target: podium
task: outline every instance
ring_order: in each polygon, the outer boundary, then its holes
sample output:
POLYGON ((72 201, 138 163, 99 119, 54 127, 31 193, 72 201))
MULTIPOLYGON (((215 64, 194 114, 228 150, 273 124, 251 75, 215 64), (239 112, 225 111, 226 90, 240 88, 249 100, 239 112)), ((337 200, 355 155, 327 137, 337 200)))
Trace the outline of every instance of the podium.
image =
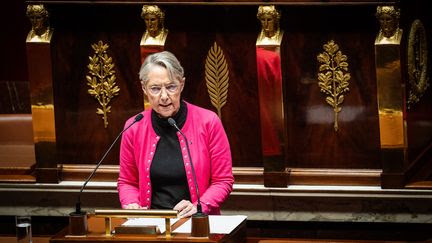
MULTIPOLYGON (((174 242, 178 243, 183 242, 183 243, 192 242, 212 242, 216 243, 223 242, 228 242, 237 243, 246 242, 246 218, 241 222, 228 234, 214 233, 210 233, 209 237, 192 237, 190 233, 176 233, 176 229, 186 223, 186 220, 181 219, 172 225, 172 230, 173 232, 171 237, 167 237, 163 234, 113 234, 109 236, 105 234, 105 223, 104 219, 93 215, 89 215, 88 220, 88 231, 86 235, 80 236, 75 236, 69 235, 68 226, 50 239, 50 243, 69 243, 86 242, 90 243, 111 242, 127 243, 132 242, 174 242)), ((113 228, 117 227, 126 222, 126 219, 120 218, 113 218, 111 223, 113 228)), ((212 223, 210 223, 210 227, 212 230, 212 223)))

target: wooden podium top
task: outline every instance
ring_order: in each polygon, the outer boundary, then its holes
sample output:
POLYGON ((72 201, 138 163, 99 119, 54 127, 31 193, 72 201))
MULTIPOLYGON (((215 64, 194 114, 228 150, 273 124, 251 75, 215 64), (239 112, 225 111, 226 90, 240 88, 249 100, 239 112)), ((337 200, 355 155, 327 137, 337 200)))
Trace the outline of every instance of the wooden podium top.
MULTIPOLYGON (((178 242, 176 243, 185 242, 183 243, 192 242, 228 242, 237 243, 246 242, 246 219, 241 222, 230 234, 212 234, 207 238, 191 237, 190 233, 173 233, 171 238, 166 238, 165 234, 151 235, 144 235, 127 234, 119 235, 114 234, 110 236, 105 235, 104 218, 100 218, 92 216, 89 216, 88 221, 88 233, 84 236, 74 236, 68 235, 68 227, 67 227, 50 239, 50 243, 58 243, 95 242, 119 242, 123 243, 130 242, 178 242)), ((112 228, 120 225, 126 220, 119 218, 112 218, 112 228)), ((173 231, 186 221, 180 220, 173 225, 173 231)))

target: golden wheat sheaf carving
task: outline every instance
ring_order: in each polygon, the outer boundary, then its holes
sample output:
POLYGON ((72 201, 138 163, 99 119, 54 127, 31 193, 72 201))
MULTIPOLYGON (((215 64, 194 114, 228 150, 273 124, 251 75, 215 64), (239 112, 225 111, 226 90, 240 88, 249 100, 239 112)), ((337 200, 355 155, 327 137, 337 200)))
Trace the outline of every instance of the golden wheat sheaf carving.
POLYGON ((327 94, 326 101, 329 105, 333 107, 334 115, 334 128, 337 133, 338 130, 338 114, 341 110, 341 105, 344 101, 344 97, 343 93, 349 91, 349 87, 350 73, 348 73, 348 69, 347 56, 342 54, 337 43, 336 45, 332 39, 329 43, 322 45, 325 51, 317 56, 317 60, 321 64, 319 68, 318 77, 319 82, 318 82, 321 92, 327 94))
POLYGON ((229 79, 229 72, 227 63, 222 50, 215 41, 213 47, 209 51, 206 59, 205 68, 205 74, 206 84, 212 105, 217 109, 218 116, 222 119, 221 108, 226 104, 228 95, 229 79))
POLYGON ((89 56, 90 61, 88 65, 89 75, 86 75, 87 85, 91 87, 87 92, 97 100, 101 107, 97 109, 96 113, 103 116, 102 118, 104 122, 104 127, 107 128, 108 124, 108 120, 107 113, 111 113, 111 107, 109 104, 112 98, 118 95, 120 90, 118 86, 117 87, 115 81, 116 79, 114 65, 111 57, 108 56, 106 52, 109 46, 108 44, 104 44, 101 40, 96 44, 91 45, 95 52, 93 56, 89 56))

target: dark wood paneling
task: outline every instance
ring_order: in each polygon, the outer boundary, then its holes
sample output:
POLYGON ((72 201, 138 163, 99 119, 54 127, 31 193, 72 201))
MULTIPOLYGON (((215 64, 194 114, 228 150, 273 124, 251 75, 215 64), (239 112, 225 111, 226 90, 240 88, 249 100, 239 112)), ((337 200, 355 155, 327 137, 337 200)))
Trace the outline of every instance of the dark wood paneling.
MULTIPOLYGON (((138 80, 138 72, 140 63, 139 50, 139 44, 140 36, 138 23, 141 23, 139 16, 139 10, 131 7, 97 6, 89 6, 64 5, 60 6, 51 6, 52 20, 55 29, 54 38, 54 81, 57 146, 59 157, 59 163, 94 163, 99 160, 103 153, 121 130, 126 119, 141 111, 143 106, 141 90, 138 80), (114 98, 110 103, 112 112, 108 114, 108 126, 105 130, 101 116, 96 114, 96 108, 100 107, 95 99, 87 93, 89 88, 85 77, 88 73, 87 66, 89 62, 88 56, 92 56, 94 52, 90 45, 101 40, 110 46, 107 53, 113 60, 115 67, 116 82, 120 89, 120 95, 114 98), (77 19, 76 13, 80 13, 77 19)), ((119 146, 117 143, 104 163, 109 164, 118 164, 118 157, 119 146)))
MULTIPOLYGON (((379 160, 379 137, 373 45, 378 26, 374 15, 375 5, 359 6, 281 6, 283 16, 281 21, 285 34, 282 46, 282 58, 288 140, 286 158, 288 167, 311 168, 350 168, 377 169, 381 167, 379 160), (350 90, 346 95, 339 118, 339 132, 333 130, 333 110, 325 102, 325 95, 321 93, 317 84, 318 64, 315 57, 323 51, 322 45, 333 39, 348 57, 349 68, 351 75, 350 90)), ((59 163, 72 164, 91 164, 97 161, 121 129, 125 120, 142 109, 142 95, 137 74, 140 66, 139 41, 144 30, 144 23, 140 17, 140 7, 136 5, 83 5, 79 4, 63 5, 53 4, 49 5, 52 25, 55 29, 53 54, 57 144, 59 153, 59 163), (116 67, 117 83, 121 90, 119 96, 113 99, 108 128, 103 128, 101 117, 96 115, 97 101, 86 92, 88 88, 85 78, 87 72, 88 56, 92 54, 91 44, 101 40, 109 44, 108 54, 113 57, 116 67), (76 18, 76 13, 80 13, 80 18, 76 18)), ((260 28, 256 16, 256 6, 245 6, 165 5, 166 15, 166 27, 170 30, 165 48, 176 54, 185 67, 186 75, 186 85, 182 98, 213 111, 205 84, 204 67, 206 54, 215 41, 223 50, 230 69, 230 86, 227 105, 222 109, 222 119, 231 144, 234 166, 262 166, 255 53, 255 41, 260 28)), ((104 163, 114 165, 118 163, 118 144, 104 163)))
POLYGON ((25 5, 24 1, 7 0, 2 3, 3 14, 0 15, 0 26, 2 30, 0 41, 1 64, 0 65, 0 114, 21 113, 30 113, 30 102, 28 84, 28 80, 27 65, 25 47, 25 41, 27 34, 30 29, 30 24, 25 14, 25 5))
POLYGON ((286 101, 288 136, 288 167, 317 168, 380 168, 379 157, 379 128, 377 116, 377 103, 373 45, 375 36, 377 32, 377 24, 374 17, 375 7, 357 7, 319 8, 291 8, 284 11, 287 26, 285 36, 285 45, 282 51, 282 57, 285 57, 284 76, 286 87, 286 101), (324 51, 322 45, 333 39, 342 52, 348 57, 349 71, 351 75, 349 90, 345 95, 345 102, 341 105, 342 110, 339 114, 339 131, 335 132, 333 127, 334 117, 333 109, 325 101, 326 95, 319 91, 317 76, 319 64, 316 59, 317 55, 324 51))
POLYGON ((348 222, 320 222, 314 221, 302 222, 262 221, 248 220, 248 243, 304 243, 308 242, 321 243, 386 243, 430 242, 431 234, 428 229, 429 224, 403 223, 386 223, 348 222))
POLYGON ((291 169, 289 183, 292 185, 347 185, 380 186, 380 180, 381 170, 369 170, 347 169, 316 169, 294 168, 296 169, 291 169))
MULTIPOLYGON (((139 53, 139 42, 145 27, 140 15, 140 6, 106 6, 56 5, 50 7, 52 14, 52 21, 55 29, 54 79, 57 141, 59 154, 59 163, 95 163, 120 130, 125 120, 142 109, 142 93, 138 78, 140 64, 139 53), (117 83, 120 88, 120 95, 112 100, 112 111, 109 115, 109 127, 105 130, 101 118, 95 113, 98 102, 87 94, 88 87, 85 78, 87 72, 88 56, 93 54, 90 44, 102 40, 110 45, 108 55, 112 56, 116 67, 117 83), (80 18, 75 18, 76 12, 80 12, 80 18)), ((200 106, 213 110, 210 101, 205 83, 204 68, 207 53, 215 41, 222 48, 230 69, 230 85, 227 104, 222 111, 222 120, 230 141, 235 166, 260 166, 261 162, 257 94, 255 54, 255 25, 249 22, 256 19, 256 7, 206 7, 198 6, 188 7, 184 6, 180 7, 166 6, 166 27, 170 30, 165 49, 175 53, 185 68, 186 86, 183 92, 184 99, 200 106)), ((117 144, 104 163, 109 164, 117 164, 119 147, 117 144)))
POLYGON ((0 17, 0 24, 2 31, 2 36, 0 39, 0 52, 2 56, 2 59, 0 67, 0 80, 10 80, 27 81, 27 66, 25 48, 25 41, 27 34, 30 29, 30 24, 26 16, 26 6, 24 1, 7 0, 2 3, 2 7, 3 13, 0 17))
MULTIPOLYGON (((289 171, 290 178, 289 185, 352 185, 358 185, 379 186, 381 170, 364 170, 342 169, 316 169, 296 168, 289 171)), ((236 184, 249 184, 264 185, 264 171, 262 168, 252 167, 233 167, 233 173, 236 184)), ((95 165, 68 165, 66 164, 61 166, 60 173, 61 180, 70 181, 83 181, 91 174, 95 167, 95 165)), ((92 179, 92 181, 116 181, 118 177, 118 165, 102 165, 92 179)))
MULTIPOLYGON (((429 185, 429 189, 431 184, 426 181, 431 181, 432 173, 431 161, 432 157, 431 153, 432 139, 432 88, 429 86, 419 102, 411 106, 406 111, 408 150, 408 156, 406 162, 408 186, 415 184, 422 185, 429 185)), ((421 6, 422 1, 406 1, 402 2, 401 6, 404 10, 401 14, 401 27, 404 31, 405 43, 406 47, 408 43, 408 37, 412 22, 416 19, 419 19, 425 27, 428 47, 428 62, 427 71, 430 83, 432 53, 430 43, 432 36, 431 25, 432 17, 428 11, 421 6)), ((408 79, 407 70, 407 47, 403 51, 405 67, 404 77, 405 79, 407 100, 411 87, 408 79)))
MULTIPOLYGON (((282 53, 286 100, 288 131, 288 166, 308 168, 380 168, 378 156, 379 140, 377 113, 373 45, 377 27, 374 15, 375 6, 351 7, 283 7, 282 27, 285 31, 282 53), (346 96, 339 118, 340 129, 337 133, 333 129, 333 111, 325 102, 325 95, 320 93, 316 78, 318 66, 316 56, 322 51, 322 44, 334 39, 348 59, 351 76, 350 91, 346 96)), ((139 69, 139 41, 145 26, 139 16, 140 8, 136 6, 98 5, 51 5, 52 22, 56 30, 54 65, 57 136, 60 163, 95 163, 121 129, 125 120, 142 109, 142 95, 137 76, 139 69), (110 45, 108 54, 113 57, 116 67, 117 82, 121 90, 119 96, 112 100, 112 111, 109 115, 110 126, 104 130, 101 118, 95 114, 97 105, 96 100, 88 95, 86 81, 88 57, 92 52, 90 45, 101 39, 110 45), (74 18, 76 12, 80 12, 80 19, 74 18)), ((227 104, 222 110, 222 119, 231 144, 234 166, 262 166, 255 54, 255 40, 260 27, 256 17, 256 6, 176 6, 166 5, 166 27, 170 30, 165 48, 176 54, 185 67, 186 75, 186 85, 182 98, 213 111, 205 84, 204 67, 207 53, 215 41, 222 48, 230 69, 230 85, 227 104)), ((104 163, 118 164, 118 144, 104 163)))
MULTIPOLYGON (((286 30, 282 53, 284 64, 284 80, 286 84, 286 96, 289 145, 289 166, 295 167, 342 168, 379 168, 378 151, 379 138, 377 117, 373 46, 376 26, 374 15, 375 7, 364 7, 312 8, 284 8, 283 26, 286 30), (316 77, 317 66, 316 55, 322 51, 322 45, 333 38, 349 59, 351 78, 350 92, 346 96, 339 118, 340 130, 336 133, 333 129, 333 112, 325 102, 325 96, 319 92, 316 77)), ((61 163, 90 163, 96 161, 121 128, 124 120, 141 109, 142 96, 136 75, 139 69, 139 40, 144 28, 136 6, 69 6, 52 6, 53 23, 57 23, 56 30, 55 82, 56 96, 56 122, 61 163), (114 58, 121 95, 112 101, 113 111, 110 115, 110 125, 108 129, 103 129, 101 118, 95 115, 96 101, 88 95, 85 81, 87 57, 91 52, 90 44, 101 39, 110 44, 109 54, 114 58), (80 11, 79 20, 73 18, 72 13, 80 11)), ((205 84, 204 65, 207 52, 215 40, 223 50, 230 69, 230 85, 228 103, 223 109, 222 119, 232 146, 234 166, 261 166, 258 101, 256 80, 255 43, 258 24, 251 24, 251 20, 256 21, 256 7, 192 6, 166 6, 166 26, 170 31, 165 49, 174 52, 185 66, 187 80, 183 98, 198 105, 214 110, 210 102, 205 84)), ((117 164, 118 145, 104 163, 117 164)))
MULTIPOLYGON (((65 164, 60 166, 60 179, 67 181, 83 181, 90 176, 96 165, 71 165, 65 164)), ((254 167, 234 167, 233 170, 233 174, 235 178, 236 183, 241 184, 263 184, 263 169, 254 167)), ((106 181, 111 182, 116 181, 118 177, 119 169, 118 165, 103 165, 99 167, 96 173, 92 179, 92 181, 106 181)))
POLYGON ((30 97, 29 90, 29 85, 28 81, 8 81, 0 81, 0 114, 23 114, 23 113, 27 114, 31 113, 30 97))
POLYGON ((257 92, 255 50, 256 30, 258 22, 254 23, 256 11, 255 7, 212 7, 196 6, 192 7, 180 6, 173 8, 167 7, 167 19, 176 20, 167 23, 170 33, 167 40, 166 49, 175 53, 185 67, 186 84, 183 94, 183 98, 193 103, 217 112, 211 104, 205 81, 205 61, 208 52, 215 41, 223 51, 229 68, 229 87, 227 104, 222 109, 222 121, 230 142, 234 166, 262 166, 261 160, 258 94, 257 92))

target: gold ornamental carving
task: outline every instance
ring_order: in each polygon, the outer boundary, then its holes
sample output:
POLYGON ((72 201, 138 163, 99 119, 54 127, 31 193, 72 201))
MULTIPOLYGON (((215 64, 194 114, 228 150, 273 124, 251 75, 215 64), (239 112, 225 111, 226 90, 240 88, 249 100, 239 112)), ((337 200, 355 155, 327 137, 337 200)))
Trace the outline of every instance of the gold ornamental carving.
POLYGON ((221 108, 226 104, 228 95, 229 79, 229 72, 227 63, 222 50, 215 41, 213 47, 209 51, 207 55, 205 66, 205 74, 206 84, 212 105, 217 109, 218 115, 222 119, 221 108))
POLYGON ((416 19, 412 24, 410 29, 408 41, 408 76, 410 87, 409 91, 408 104, 408 108, 417 103, 423 95, 429 86, 429 81, 427 75, 427 69, 428 53, 426 36, 426 32, 424 26, 420 20, 416 19))
POLYGON ((164 26, 165 14, 163 10, 156 5, 143 5, 142 9, 141 16, 144 21, 146 26, 146 30, 141 39, 140 45, 145 46, 164 46, 168 34, 168 30, 164 26))
POLYGON ((104 44, 101 40, 100 42, 91 45, 94 51, 94 55, 89 57, 90 62, 87 66, 89 70, 89 75, 86 76, 87 81, 87 85, 91 87, 87 92, 97 100, 101 107, 102 108, 97 108, 96 114, 104 116, 102 118, 104 122, 104 127, 107 128, 108 124, 108 119, 107 114, 111 112, 111 107, 109 104, 114 97, 118 95, 120 90, 118 86, 117 87, 115 81, 116 79, 114 67, 112 58, 108 56, 106 52, 109 46, 108 44, 104 44))
POLYGON ((324 52, 319 54, 317 57, 318 62, 321 63, 318 74, 318 83, 321 92, 327 94, 326 101, 329 105, 333 107, 334 115, 334 128, 337 133, 338 130, 338 113, 342 110, 341 105, 344 101, 344 97, 343 93, 349 91, 349 81, 351 76, 348 70, 347 56, 342 54, 337 43, 336 45, 332 39, 328 43, 323 45, 324 52))
POLYGON ((30 42, 49 43, 52 37, 53 31, 49 24, 49 13, 43 4, 29 4, 27 7, 26 14, 29 19, 31 23, 32 27, 30 31, 27 36, 26 42, 30 42))
POLYGON ((280 29, 280 24, 281 12, 273 5, 263 5, 258 7, 257 17, 261 24, 261 31, 257 38, 256 45, 259 46, 280 46, 282 41, 284 31, 280 29))
POLYGON ((398 7, 392 6, 378 6, 375 16, 376 16, 380 24, 380 28, 379 32, 375 41, 376 44, 400 44, 401 39, 403 31, 399 27, 400 11, 398 7))

